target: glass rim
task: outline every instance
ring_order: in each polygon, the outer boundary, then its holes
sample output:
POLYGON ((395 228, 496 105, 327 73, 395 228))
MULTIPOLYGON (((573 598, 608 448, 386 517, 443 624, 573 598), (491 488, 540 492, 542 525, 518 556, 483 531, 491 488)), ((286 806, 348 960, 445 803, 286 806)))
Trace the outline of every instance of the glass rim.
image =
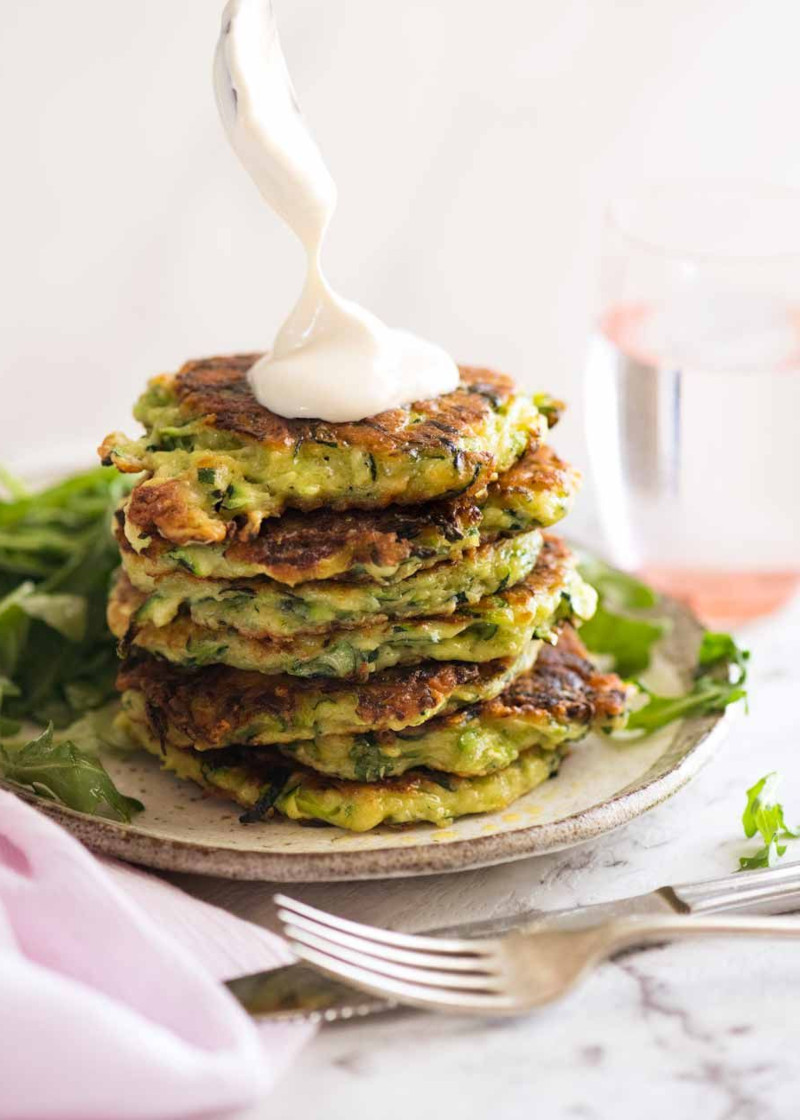
POLYGON ((605 207, 605 226, 640 252, 666 260, 715 264, 779 264, 800 260, 800 189, 774 184, 741 180, 678 180, 649 182, 608 200, 605 207), (714 200, 724 200, 750 205, 789 203, 797 214, 796 248, 744 252, 712 251, 692 246, 690 238, 684 243, 648 235, 624 217, 624 208, 660 200, 665 204, 697 200, 707 206, 714 200))

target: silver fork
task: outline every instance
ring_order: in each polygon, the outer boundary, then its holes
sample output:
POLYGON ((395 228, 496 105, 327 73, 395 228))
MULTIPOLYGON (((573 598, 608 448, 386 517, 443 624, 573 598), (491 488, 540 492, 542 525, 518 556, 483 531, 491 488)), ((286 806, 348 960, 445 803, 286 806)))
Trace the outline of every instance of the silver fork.
POLYGON ((617 919, 581 929, 510 934, 501 938, 474 940, 409 935, 376 928, 340 918, 279 894, 274 896, 287 939, 297 955, 327 975, 394 1002, 437 1011, 492 1016, 516 1015, 559 999, 595 965, 623 950, 681 938, 704 936, 760 936, 800 939, 800 920, 769 917, 662 916, 617 919))

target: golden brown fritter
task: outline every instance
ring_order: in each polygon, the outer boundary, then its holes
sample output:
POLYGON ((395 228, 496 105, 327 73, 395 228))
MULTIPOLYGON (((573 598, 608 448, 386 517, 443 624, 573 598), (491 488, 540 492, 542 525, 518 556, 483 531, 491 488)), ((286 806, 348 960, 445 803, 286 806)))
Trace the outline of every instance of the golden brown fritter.
POLYGON ((516 679, 497 697, 481 706, 487 717, 499 719, 532 713, 541 713, 562 724, 579 723, 587 727, 611 725, 625 715, 629 689, 616 674, 600 672, 591 660, 574 627, 566 621, 560 625, 557 645, 543 645, 533 669, 516 679))
POLYGON ((148 596, 134 589, 125 573, 120 573, 110 595, 107 615, 110 628, 125 651, 136 647, 179 664, 196 667, 220 662, 239 669, 306 677, 336 677, 358 681, 392 666, 418 664, 426 660, 483 662, 519 656, 532 638, 547 638, 556 622, 565 616, 588 620, 596 608, 596 593, 579 577, 576 558, 559 538, 545 535, 534 569, 520 583, 473 603, 460 604, 454 613, 443 616, 367 622, 360 626, 335 626, 323 632, 281 637, 267 633, 259 637, 237 631, 233 616, 230 625, 203 625, 187 613, 159 621, 146 607, 148 596))
POLYGON ((136 501, 141 508, 142 521, 176 544, 223 542, 233 527, 241 538, 257 535, 264 519, 280 516, 286 509, 381 509, 391 504, 412 505, 446 498, 484 495, 487 486, 522 455, 528 445, 541 441, 560 410, 557 402, 517 390, 509 378, 486 370, 464 368, 456 391, 352 423, 332 424, 315 419, 284 419, 259 405, 245 376, 256 354, 189 362, 177 375, 154 378, 136 406, 135 415, 146 427, 146 435, 135 441, 113 432, 98 449, 103 461, 127 473, 147 472, 136 501))
POLYGON ((597 673, 570 626, 559 631, 557 646, 541 649, 541 664, 521 674, 497 697, 405 729, 364 734, 332 735, 287 744, 281 749, 290 759, 341 780, 376 782, 422 768, 465 777, 479 776, 505 769, 531 748, 551 750, 584 737, 592 729, 609 731, 621 725, 626 711, 626 688, 615 675, 597 673))
MULTIPOLYGON (((553 751, 584 737, 592 729, 611 731, 622 724, 626 709, 627 690, 616 675, 599 673, 587 659, 586 652, 569 626, 561 627, 558 646, 543 652, 541 664, 521 674, 497 697, 404 729, 321 735, 284 743, 279 749, 290 761, 339 781, 375 783, 377 789, 390 790, 386 780, 426 771, 469 778, 504 770, 532 748, 553 751)), ((252 742, 202 753, 203 772, 221 767, 230 775, 232 767, 243 767, 244 781, 251 784, 261 765, 271 765, 275 758, 274 750, 252 742)), ((130 690, 122 698, 127 719, 147 728, 168 748, 178 747, 197 757, 196 742, 175 734, 175 725, 168 718, 159 724, 139 693, 130 690)))
POLYGON ((263 522, 259 534, 242 540, 235 522, 228 522, 228 539, 219 545, 177 546, 156 535, 166 524, 173 539, 177 526, 190 526, 190 514, 184 503, 185 491, 178 484, 136 488, 118 519, 117 538, 123 551, 137 551, 149 576, 156 578, 180 567, 202 578, 247 578, 264 575, 291 586, 308 581, 331 578, 361 581, 393 582, 439 562, 458 559, 464 552, 499 536, 553 525, 570 510, 581 478, 575 469, 561 461, 549 446, 532 446, 516 464, 491 484, 484 499, 463 498, 425 503, 415 507, 391 506, 379 511, 317 511, 311 515, 293 512, 263 522))
MULTIPOLYGON (((122 714, 118 719, 119 730, 160 760, 162 767, 212 793, 233 801, 247 810, 240 818, 241 824, 257 824, 276 814, 298 821, 322 822, 355 832, 366 832, 380 825, 407 825, 424 822, 442 826, 461 816, 499 811, 539 786, 557 772, 563 752, 558 748, 544 750, 534 747, 521 753, 512 764, 482 776, 462 777, 425 770, 415 770, 377 782, 341 780, 317 773, 308 767, 282 765, 273 759, 246 757, 212 759, 197 752, 162 744, 152 737, 145 725, 122 714)), ((237 752, 214 752, 227 756, 237 752)))
MULTIPOLYGON (((510 377, 487 370, 461 367, 461 388, 452 393, 414 404, 413 412, 422 419, 410 424, 410 409, 397 408, 358 422, 334 424, 316 419, 286 419, 271 412, 258 403, 245 375, 262 354, 247 354, 188 361, 175 376, 173 390, 182 412, 190 418, 206 417, 215 429, 234 433, 272 449, 293 448, 308 442, 346 445, 351 448, 362 448, 374 455, 427 453, 431 450, 454 451, 454 441, 478 437, 487 417, 507 405, 517 391, 510 377)), ((484 462, 486 457, 478 451, 474 463, 484 462)))
POLYGON ((117 686, 121 692, 136 691, 144 700, 144 712, 152 732, 158 737, 191 744, 202 751, 243 742, 280 743, 322 735, 371 730, 400 729, 416 725, 444 711, 453 710, 497 695, 510 681, 534 662, 540 643, 533 643, 520 659, 478 664, 466 662, 426 662, 418 666, 389 669, 353 687, 332 679, 307 680, 288 676, 270 676, 217 665, 191 670, 148 658, 128 660, 120 670, 117 686))
POLYGON ((412 507, 391 506, 379 511, 346 511, 320 510, 310 515, 291 513, 263 522, 259 534, 247 540, 232 534, 219 551, 203 546, 176 550, 171 542, 176 534, 170 523, 188 524, 179 489, 164 496, 164 489, 139 487, 134 491, 121 519, 118 537, 122 549, 132 549, 121 528, 127 521, 129 538, 143 534, 150 539, 141 554, 152 562, 149 570, 154 576, 178 565, 193 571, 200 564, 202 577, 225 576, 236 578, 264 575, 290 585, 326 578, 370 579, 384 573, 405 576, 438 560, 456 558, 468 546, 480 543, 481 509, 469 498, 412 507), (171 535, 168 540, 156 535, 166 526, 171 535))
POLYGON ((489 719, 500 720, 525 715, 588 728, 612 726, 625 715, 628 689, 616 674, 598 671, 570 623, 560 624, 556 646, 536 644, 519 659, 479 664, 465 662, 435 663, 387 670, 354 687, 334 680, 308 680, 236 670, 218 665, 190 671, 148 658, 127 660, 120 671, 116 685, 121 692, 134 691, 142 698, 141 712, 154 736, 203 751, 249 743, 263 745, 336 735, 375 732, 389 746, 395 736, 383 734, 417 728, 424 735, 428 720, 436 717, 436 727, 459 727, 464 720, 462 709, 473 708, 489 719))

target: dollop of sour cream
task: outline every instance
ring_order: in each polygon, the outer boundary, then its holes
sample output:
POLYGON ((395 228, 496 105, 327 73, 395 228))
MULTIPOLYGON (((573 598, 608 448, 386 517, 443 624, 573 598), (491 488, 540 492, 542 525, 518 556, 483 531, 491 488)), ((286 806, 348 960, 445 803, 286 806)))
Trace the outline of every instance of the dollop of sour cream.
POLYGON ((284 418, 315 417, 331 422, 357 421, 388 409, 455 390, 459 381, 457 366, 443 349, 406 331, 391 329, 364 308, 337 295, 327 282, 320 263, 323 241, 337 203, 336 186, 301 115, 279 40, 271 0, 230 0, 224 12, 214 68, 215 92, 224 127, 235 152, 270 205, 300 239, 307 253, 307 277, 301 297, 276 337, 272 350, 249 371, 249 380, 258 402, 284 418))

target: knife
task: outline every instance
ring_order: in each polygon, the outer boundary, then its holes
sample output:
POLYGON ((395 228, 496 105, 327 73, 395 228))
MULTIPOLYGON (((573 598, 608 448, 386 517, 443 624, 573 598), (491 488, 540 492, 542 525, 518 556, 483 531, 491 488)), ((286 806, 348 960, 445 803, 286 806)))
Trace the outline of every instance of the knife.
MULTIPOLYGON (((643 895, 577 908, 551 911, 529 910, 491 919, 418 932, 433 935, 473 938, 497 937, 513 932, 530 932, 550 928, 577 928, 622 917, 664 914, 707 914, 717 912, 775 914, 800 910, 800 867, 800 863, 697 883, 663 887, 643 895)), ((236 978, 225 985, 252 1016, 279 1021, 336 1022, 395 1009, 396 1004, 367 995, 325 976, 304 964, 292 965, 236 978)))

